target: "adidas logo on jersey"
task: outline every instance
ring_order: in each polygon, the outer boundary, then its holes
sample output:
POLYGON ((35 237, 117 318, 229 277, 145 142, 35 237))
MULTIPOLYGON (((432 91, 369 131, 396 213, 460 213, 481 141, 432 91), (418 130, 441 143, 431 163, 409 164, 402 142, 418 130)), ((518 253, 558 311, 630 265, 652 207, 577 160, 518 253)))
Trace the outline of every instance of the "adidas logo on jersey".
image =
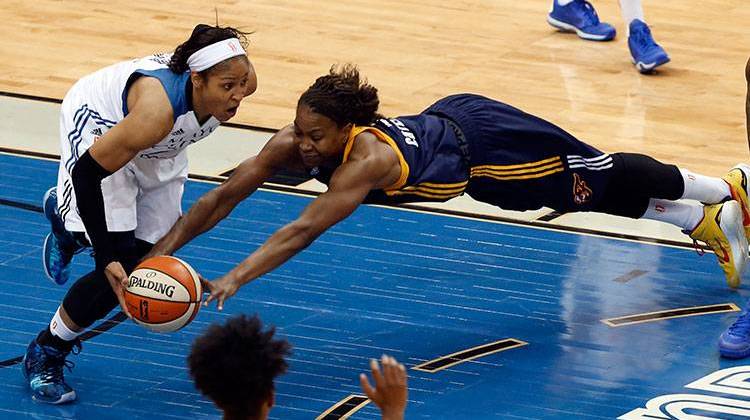
POLYGON ((91 130, 90 134, 91 134, 95 136, 101 136, 102 134, 103 133, 101 128, 98 127, 91 130))
POLYGON ((171 136, 176 136, 184 134, 184 129, 181 128, 171 133, 171 136))

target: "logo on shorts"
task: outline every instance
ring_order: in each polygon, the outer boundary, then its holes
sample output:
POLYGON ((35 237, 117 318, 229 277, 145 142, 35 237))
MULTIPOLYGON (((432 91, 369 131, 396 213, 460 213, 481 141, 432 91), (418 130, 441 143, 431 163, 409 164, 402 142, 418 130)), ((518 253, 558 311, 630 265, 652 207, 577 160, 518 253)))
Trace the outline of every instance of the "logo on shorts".
POLYGON ((90 133, 92 136, 93 134, 93 140, 94 142, 98 141, 101 137, 103 133, 103 131, 101 128, 97 127, 93 129, 92 129, 90 133))
POLYGON ((592 195, 592 191, 585 182, 577 173, 573 173, 573 200, 577 205, 581 205, 586 203, 590 201, 592 195))

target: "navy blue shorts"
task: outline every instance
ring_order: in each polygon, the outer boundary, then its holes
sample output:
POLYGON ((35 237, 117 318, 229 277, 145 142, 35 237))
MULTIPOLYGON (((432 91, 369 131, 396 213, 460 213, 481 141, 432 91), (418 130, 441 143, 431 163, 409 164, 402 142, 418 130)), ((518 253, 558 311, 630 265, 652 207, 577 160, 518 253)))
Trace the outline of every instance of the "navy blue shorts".
POLYGON ((615 164, 611 156, 587 145, 553 124, 506 104, 473 94, 460 94, 443 98, 423 112, 449 118, 458 125, 463 133, 468 147, 470 173, 469 183, 466 192, 474 199, 511 210, 531 210, 547 207, 563 212, 584 211, 596 211, 612 175, 615 164))

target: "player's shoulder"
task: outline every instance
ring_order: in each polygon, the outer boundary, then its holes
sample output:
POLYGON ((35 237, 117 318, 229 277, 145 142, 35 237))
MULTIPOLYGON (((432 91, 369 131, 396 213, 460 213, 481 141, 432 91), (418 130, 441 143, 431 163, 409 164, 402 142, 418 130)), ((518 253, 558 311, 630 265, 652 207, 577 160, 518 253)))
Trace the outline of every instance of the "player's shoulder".
POLYGON ((350 161, 361 160, 366 160, 376 165, 385 165, 394 160, 397 156, 391 145, 385 141, 381 140, 373 130, 363 130, 355 136, 349 158, 350 161))
POLYGON ((258 155, 262 162, 274 166, 288 166, 296 163, 298 155, 295 151, 294 134, 293 125, 289 124, 276 132, 266 144, 258 155))
POLYGON ((271 138, 266 145, 266 148, 274 149, 274 150, 291 148, 294 143, 294 130, 292 124, 288 124, 277 131, 271 138))
POLYGON ((351 156, 358 156, 360 157, 369 156, 381 149, 385 143, 381 140, 377 136, 369 126, 355 135, 350 141, 353 141, 352 147, 351 156))
POLYGON ((161 83, 158 79, 151 77, 141 77, 134 81, 128 90, 128 101, 129 109, 131 104, 135 106, 140 103, 152 107, 157 106, 149 111, 153 112, 166 111, 171 111, 171 104, 168 96, 161 83))

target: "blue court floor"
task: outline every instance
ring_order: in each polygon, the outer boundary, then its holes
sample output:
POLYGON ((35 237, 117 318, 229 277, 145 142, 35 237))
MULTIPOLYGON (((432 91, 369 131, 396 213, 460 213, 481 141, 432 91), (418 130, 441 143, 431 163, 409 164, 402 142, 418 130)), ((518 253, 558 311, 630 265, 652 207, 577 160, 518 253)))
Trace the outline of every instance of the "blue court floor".
MULTIPOLYGON (((291 261, 243 289, 218 312, 215 307, 203 308, 193 323, 175 334, 154 334, 127 321, 85 342, 81 354, 70 358, 77 364, 67 377, 80 399, 72 405, 53 407, 32 403, 15 359, 50 318, 67 289, 47 282, 40 264, 40 247, 49 227, 38 209, 44 191, 55 182, 57 162, 0 154, 0 362, 0 418, 220 418, 219 412, 196 392, 187 375, 185 360, 191 342, 208 325, 239 313, 258 313, 294 345, 289 372, 278 379, 274 419, 314 419, 344 397, 359 393, 358 374, 367 370, 369 360, 387 352, 411 367, 435 358, 510 337, 529 344, 428 373, 410 369, 408 419, 469 419, 728 418, 750 417, 750 366, 719 359, 716 338, 738 313, 727 312, 610 327, 600 320, 647 312, 728 303, 742 307, 749 289, 729 290, 712 254, 699 257, 693 250, 396 209, 364 206, 291 261)), ((276 229, 295 218, 311 198, 261 190, 240 205, 228 219, 177 253, 208 278, 218 277, 251 252, 276 229)), ((190 181, 186 186, 185 208, 214 184, 190 181)), ((378 410, 370 403, 350 417, 354 419, 379 419, 378 410)), ((81 254, 75 258, 75 274, 83 274, 93 265, 89 255, 81 254)))

